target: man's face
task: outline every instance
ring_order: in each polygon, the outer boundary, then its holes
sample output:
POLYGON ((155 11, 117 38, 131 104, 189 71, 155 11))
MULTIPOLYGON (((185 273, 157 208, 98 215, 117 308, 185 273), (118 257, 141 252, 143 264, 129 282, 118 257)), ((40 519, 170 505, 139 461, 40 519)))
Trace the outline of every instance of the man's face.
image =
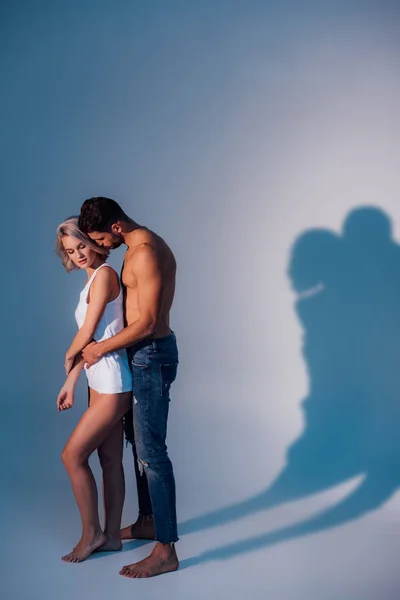
POLYGON ((100 246, 109 249, 115 249, 122 245, 124 241, 122 235, 114 232, 108 233, 110 232, 91 232, 87 235, 100 246))

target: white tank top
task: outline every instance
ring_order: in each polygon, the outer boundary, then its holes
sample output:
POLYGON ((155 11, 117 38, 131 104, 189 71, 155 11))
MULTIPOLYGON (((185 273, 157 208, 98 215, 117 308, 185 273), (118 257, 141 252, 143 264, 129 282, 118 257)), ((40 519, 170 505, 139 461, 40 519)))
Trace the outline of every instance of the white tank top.
MULTIPOLYGON (((89 386, 100 393, 109 394, 126 392, 132 390, 132 376, 125 349, 112 352, 105 355, 94 365, 85 369, 88 380, 89 386)), ((94 333, 93 338, 97 343, 113 336, 120 332, 124 328, 123 305, 123 291, 120 283, 120 291, 118 297, 107 304, 94 333)), ((87 300, 90 288, 99 270, 103 267, 113 268, 106 263, 102 263, 93 273, 80 294, 79 302, 75 312, 75 316, 79 329, 83 325, 86 315, 88 304, 87 300)))
MULTIPOLYGON (((120 284, 120 291, 117 298, 107 304, 93 336, 96 342, 102 341, 114 335, 119 332, 124 328, 123 309, 123 294, 122 287, 120 284)), ((77 307, 75 313, 76 320, 79 328, 81 328, 85 320, 88 304, 87 300, 90 288, 99 270, 103 267, 112 268, 105 262, 100 265, 94 272, 86 284, 80 295, 80 299, 77 307)))

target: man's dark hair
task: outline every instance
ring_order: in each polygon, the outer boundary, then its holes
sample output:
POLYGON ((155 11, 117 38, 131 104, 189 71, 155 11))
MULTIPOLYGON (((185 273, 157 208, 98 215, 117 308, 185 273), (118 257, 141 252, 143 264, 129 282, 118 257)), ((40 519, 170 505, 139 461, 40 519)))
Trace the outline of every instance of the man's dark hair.
POLYGON ((78 224, 79 229, 86 234, 96 231, 101 232, 110 232, 112 224, 118 221, 128 221, 129 218, 116 201, 106 197, 94 197, 84 201, 82 205, 79 217, 78 224))

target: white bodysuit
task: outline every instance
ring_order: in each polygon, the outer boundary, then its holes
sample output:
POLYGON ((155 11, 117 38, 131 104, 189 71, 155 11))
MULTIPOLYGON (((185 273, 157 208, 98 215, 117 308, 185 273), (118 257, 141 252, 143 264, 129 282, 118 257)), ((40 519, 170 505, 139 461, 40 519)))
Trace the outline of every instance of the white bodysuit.
MULTIPOLYGON (((105 354, 98 362, 85 370, 87 376, 89 387, 99 393, 108 394, 127 392, 132 390, 132 373, 129 366, 126 350, 122 349, 105 354)), ((107 304, 95 331, 93 338, 97 343, 113 336, 119 332, 124 328, 123 307, 123 291, 120 283, 120 292, 117 298, 107 304)), ((106 263, 102 263, 94 272, 82 291, 80 295, 80 299, 75 312, 75 317, 79 328, 81 328, 84 322, 88 305, 87 298, 92 283, 99 269, 103 267, 112 268, 106 263)))

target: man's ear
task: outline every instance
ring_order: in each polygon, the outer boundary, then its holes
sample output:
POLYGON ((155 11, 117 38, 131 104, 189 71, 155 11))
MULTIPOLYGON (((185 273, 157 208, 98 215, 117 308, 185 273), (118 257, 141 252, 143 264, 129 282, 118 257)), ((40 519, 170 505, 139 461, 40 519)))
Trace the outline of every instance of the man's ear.
POLYGON ((121 234, 122 232, 122 227, 120 222, 118 220, 117 222, 111 225, 111 232, 115 234, 121 234))

